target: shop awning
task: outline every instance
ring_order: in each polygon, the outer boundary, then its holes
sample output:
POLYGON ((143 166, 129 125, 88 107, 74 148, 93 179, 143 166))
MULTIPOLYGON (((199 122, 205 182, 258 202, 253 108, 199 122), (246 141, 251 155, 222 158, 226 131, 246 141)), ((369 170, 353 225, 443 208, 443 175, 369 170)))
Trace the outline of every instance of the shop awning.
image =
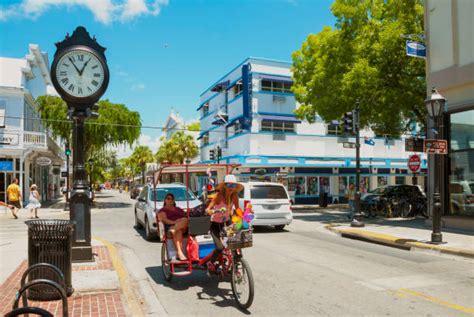
POLYGON ((290 77, 286 77, 271 75, 260 75, 260 77, 262 80, 266 80, 278 82, 293 83, 292 79, 290 77))
POLYGON ((297 123, 301 123, 301 120, 299 120, 295 117, 289 116, 268 115, 260 115, 262 119, 262 120, 277 121, 286 122, 297 123))
POLYGON ((227 123, 228 119, 228 115, 226 114, 219 114, 213 117, 216 119, 211 123, 214 125, 222 125, 227 123))
POLYGON ((227 80, 222 82, 221 82, 215 85, 215 86, 211 88, 211 91, 215 92, 219 92, 227 88, 230 82, 231 81, 227 80))
POLYGON ((240 120, 240 121, 243 120, 243 115, 237 117, 235 117, 230 120, 226 125, 226 127, 228 127, 232 125, 237 121, 240 120))

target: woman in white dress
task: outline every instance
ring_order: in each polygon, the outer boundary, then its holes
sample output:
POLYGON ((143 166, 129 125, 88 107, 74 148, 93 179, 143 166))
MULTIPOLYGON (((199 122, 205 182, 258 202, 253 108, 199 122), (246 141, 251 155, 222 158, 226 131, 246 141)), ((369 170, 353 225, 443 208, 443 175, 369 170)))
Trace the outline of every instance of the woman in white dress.
POLYGON ((30 217, 31 219, 35 218, 39 218, 37 214, 38 210, 41 206, 40 201, 39 203, 40 197, 39 192, 38 192, 36 184, 32 184, 30 188, 29 203, 25 208, 30 209, 30 217), (33 215, 33 211, 34 213, 34 218, 33 215))

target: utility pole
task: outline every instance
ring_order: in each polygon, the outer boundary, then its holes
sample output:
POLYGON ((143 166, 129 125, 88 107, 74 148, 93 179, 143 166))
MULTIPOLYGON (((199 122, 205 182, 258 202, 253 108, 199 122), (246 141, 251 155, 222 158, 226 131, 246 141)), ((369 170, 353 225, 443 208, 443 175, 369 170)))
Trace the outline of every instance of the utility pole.
POLYGON ((353 111, 353 129, 355 134, 356 160, 356 185, 355 202, 354 200, 355 208, 355 213, 353 219, 351 223, 351 227, 363 227, 366 225, 360 220, 362 219, 361 210, 360 200, 361 196, 360 189, 360 114, 359 101, 357 101, 355 109, 353 111))

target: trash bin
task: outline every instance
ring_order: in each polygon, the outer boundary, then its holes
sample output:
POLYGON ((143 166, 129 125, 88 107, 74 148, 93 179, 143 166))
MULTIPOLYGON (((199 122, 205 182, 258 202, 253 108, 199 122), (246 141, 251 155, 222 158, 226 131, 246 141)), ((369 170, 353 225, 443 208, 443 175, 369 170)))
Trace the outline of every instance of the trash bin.
MULTIPOLYGON (((74 291, 71 284, 71 277, 72 265, 71 261, 72 239, 72 235, 74 227, 74 222, 67 220, 30 220, 25 222, 28 227, 28 267, 40 263, 48 263, 53 265, 60 269, 64 274, 66 286, 66 292, 69 297, 74 291)), ((32 300, 55 300, 61 298, 57 291, 49 287, 42 286, 30 287, 27 297, 32 300)), ((60 282, 55 274, 48 270, 38 269, 29 275, 29 281, 37 279, 47 279, 52 280, 60 284, 60 282)))
POLYGON ((319 202, 319 206, 322 207, 327 207, 328 205, 328 193, 326 192, 322 192, 320 193, 319 202))

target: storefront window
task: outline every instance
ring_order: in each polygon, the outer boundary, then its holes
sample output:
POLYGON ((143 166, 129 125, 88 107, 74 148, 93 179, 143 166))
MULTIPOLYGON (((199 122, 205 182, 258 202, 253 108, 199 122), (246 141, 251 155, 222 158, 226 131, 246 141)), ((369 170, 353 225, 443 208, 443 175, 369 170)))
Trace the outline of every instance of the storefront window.
POLYGON ((360 192, 362 193, 366 193, 368 192, 370 188, 369 177, 365 176, 361 176, 360 179, 360 192))
POLYGON ((329 177, 321 177, 319 178, 320 182, 320 192, 323 193, 328 193, 329 195, 330 187, 330 181, 329 177))
POLYGON ((348 177, 344 176, 339 176, 338 178, 339 182, 338 187, 338 194, 341 196, 345 196, 348 185, 348 177))
POLYGON ((308 195, 317 195, 318 193, 318 177, 307 177, 308 184, 308 195))
POLYGON ((450 133, 451 137, 450 142, 450 175, 449 177, 450 183, 448 187, 450 195, 450 204, 449 209, 451 214, 458 215, 467 215, 474 216, 474 110, 467 111, 451 114, 450 119, 450 133))
POLYGON ((377 187, 378 187, 382 186, 387 185, 388 181, 388 180, 387 176, 378 176, 377 179, 377 187))
POLYGON ((395 184, 398 185, 404 185, 405 183, 405 177, 403 176, 396 176, 395 179, 395 184))
POLYGON ((306 195, 305 177, 295 177, 295 194, 296 196, 301 195, 306 195))

